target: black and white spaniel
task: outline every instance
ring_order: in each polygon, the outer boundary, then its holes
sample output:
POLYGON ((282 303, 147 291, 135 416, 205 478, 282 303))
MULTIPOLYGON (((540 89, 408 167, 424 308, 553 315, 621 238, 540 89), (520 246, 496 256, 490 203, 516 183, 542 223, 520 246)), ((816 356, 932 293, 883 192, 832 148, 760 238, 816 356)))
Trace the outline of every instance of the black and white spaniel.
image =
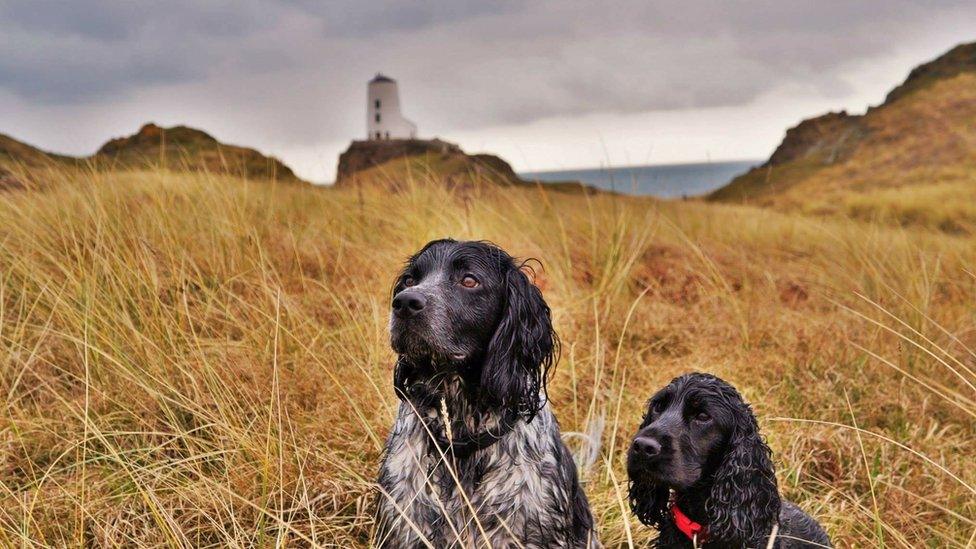
POLYGON ((541 294, 508 253, 489 243, 440 240, 429 243, 411 258, 394 286, 390 327, 392 348, 398 353, 393 385, 401 401, 394 425, 387 440, 380 470, 375 544, 382 547, 598 547, 589 505, 579 481, 575 464, 547 402, 546 383, 558 353, 558 342, 550 320, 550 311, 541 294))
POLYGON ((712 375, 695 373, 678 377, 651 398, 644 418, 628 452, 627 466, 630 479, 630 501, 632 510, 643 523, 660 529, 656 547, 671 548, 696 547, 767 549, 771 535, 776 535, 772 547, 780 549, 830 547, 828 536, 819 524, 795 505, 780 498, 770 450, 760 435, 757 422, 750 407, 731 385, 712 375))

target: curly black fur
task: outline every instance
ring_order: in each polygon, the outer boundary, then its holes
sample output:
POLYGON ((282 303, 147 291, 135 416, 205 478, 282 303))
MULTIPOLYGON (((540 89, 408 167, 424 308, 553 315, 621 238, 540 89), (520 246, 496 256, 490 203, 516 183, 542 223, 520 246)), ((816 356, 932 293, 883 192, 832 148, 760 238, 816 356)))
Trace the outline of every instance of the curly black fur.
POLYGON ((677 378, 651 398, 645 416, 628 453, 629 497, 632 510, 642 523, 660 529, 657 547, 692 547, 691 540, 675 526, 670 511, 672 501, 686 514, 705 527, 704 547, 765 547, 774 524, 780 525, 775 547, 784 548, 829 546, 829 539, 817 522, 793 505, 780 499, 770 450, 760 435, 757 421, 750 407, 731 385, 712 375, 693 373, 677 378))
POLYGON ((504 313, 497 326, 488 348, 486 360, 481 370, 480 387, 483 401, 489 406, 513 410, 529 420, 541 409, 548 397, 547 386, 558 350, 558 339, 551 323, 551 312, 539 289, 529 281, 528 276, 509 259, 504 265, 507 291, 505 296, 504 313))

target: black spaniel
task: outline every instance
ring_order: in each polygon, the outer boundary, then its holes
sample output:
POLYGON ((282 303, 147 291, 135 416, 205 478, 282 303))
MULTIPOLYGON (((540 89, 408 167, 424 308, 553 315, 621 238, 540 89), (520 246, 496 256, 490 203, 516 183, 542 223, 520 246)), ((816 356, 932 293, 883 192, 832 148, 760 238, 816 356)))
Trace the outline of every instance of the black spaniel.
POLYGON ((761 437, 751 408, 731 385, 712 375, 692 373, 677 378, 651 398, 644 418, 628 452, 627 467, 631 483, 629 496, 632 510, 642 523, 660 529, 656 547, 767 548, 771 534, 775 535, 774 548, 830 547, 830 540, 820 525, 796 506, 780 498, 770 450, 761 437))
POLYGON ((508 253, 489 243, 440 240, 431 242, 410 258, 394 286, 390 324, 391 344, 398 357, 394 374, 394 388, 401 401, 395 422, 388 437, 380 469, 375 544, 382 547, 598 547, 590 508, 578 478, 575 464, 547 402, 546 381, 558 355, 557 340, 543 296, 508 253))

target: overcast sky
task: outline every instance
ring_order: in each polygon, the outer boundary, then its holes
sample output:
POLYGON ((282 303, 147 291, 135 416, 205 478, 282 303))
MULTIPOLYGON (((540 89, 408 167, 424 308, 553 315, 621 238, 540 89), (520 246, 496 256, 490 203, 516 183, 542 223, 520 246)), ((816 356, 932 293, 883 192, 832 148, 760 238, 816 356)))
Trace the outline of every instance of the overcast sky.
POLYGON ((222 140, 276 154, 308 180, 331 181, 338 155, 351 139, 365 136, 367 81, 380 71, 398 79, 404 113, 417 123, 421 137, 437 136, 460 143, 467 151, 499 153, 521 171, 597 166, 766 158, 790 125, 826 110, 860 111, 877 102, 917 64, 933 58, 957 43, 976 40, 976 2, 842 1, 673 1, 539 2, 468 0, 397 2, 282 0, 214 0, 202 1, 0 0, 0 131, 53 152, 88 155, 110 137, 130 134, 148 120, 164 125, 185 124, 204 129, 222 140))

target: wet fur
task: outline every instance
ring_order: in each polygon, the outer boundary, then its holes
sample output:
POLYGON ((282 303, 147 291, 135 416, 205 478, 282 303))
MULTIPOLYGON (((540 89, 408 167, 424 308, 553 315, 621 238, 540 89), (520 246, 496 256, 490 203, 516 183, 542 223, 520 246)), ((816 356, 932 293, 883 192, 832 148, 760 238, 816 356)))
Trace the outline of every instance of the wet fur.
POLYGON ((829 539, 820 525, 792 503, 780 499, 770 450, 760 435, 757 421, 750 407, 733 387, 715 376, 695 373, 677 378, 653 397, 628 455, 631 508, 641 522, 661 530, 655 546, 667 548, 693 547, 690 539, 675 526, 669 510, 669 491, 673 490, 676 503, 683 512, 706 527, 707 543, 702 547, 766 547, 774 524, 780 525, 774 548, 785 549, 830 546, 829 539), (639 436, 665 442, 661 455, 651 463, 638 452, 636 441, 639 436), (689 418, 704 410, 715 423, 705 427, 693 428, 689 418), (679 413, 685 418, 683 422, 674 421, 679 413))
MULTIPOLYGON (((597 547, 589 505, 578 479, 575 463, 560 436, 559 427, 547 403, 545 382, 558 350, 548 310, 540 292, 505 252, 489 243, 434 241, 411 258, 404 272, 419 275, 411 291, 422 292, 430 304, 422 320, 406 322, 391 319, 391 344, 399 354, 393 384, 401 400, 395 423, 389 435, 380 468, 375 543, 383 547, 419 547, 428 542, 434 547, 472 547, 487 544, 493 547, 597 547), (519 417, 513 429, 493 444, 467 457, 456 458, 435 443, 432 435, 446 432, 440 407, 442 399, 451 420, 451 431, 456 438, 488 429, 494 431, 507 413, 519 417), (478 273, 484 287, 469 295, 451 285, 460 274, 453 271, 458 263, 478 273)), ((402 279, 394 288, 394 295, 405 290, 402 279)))

